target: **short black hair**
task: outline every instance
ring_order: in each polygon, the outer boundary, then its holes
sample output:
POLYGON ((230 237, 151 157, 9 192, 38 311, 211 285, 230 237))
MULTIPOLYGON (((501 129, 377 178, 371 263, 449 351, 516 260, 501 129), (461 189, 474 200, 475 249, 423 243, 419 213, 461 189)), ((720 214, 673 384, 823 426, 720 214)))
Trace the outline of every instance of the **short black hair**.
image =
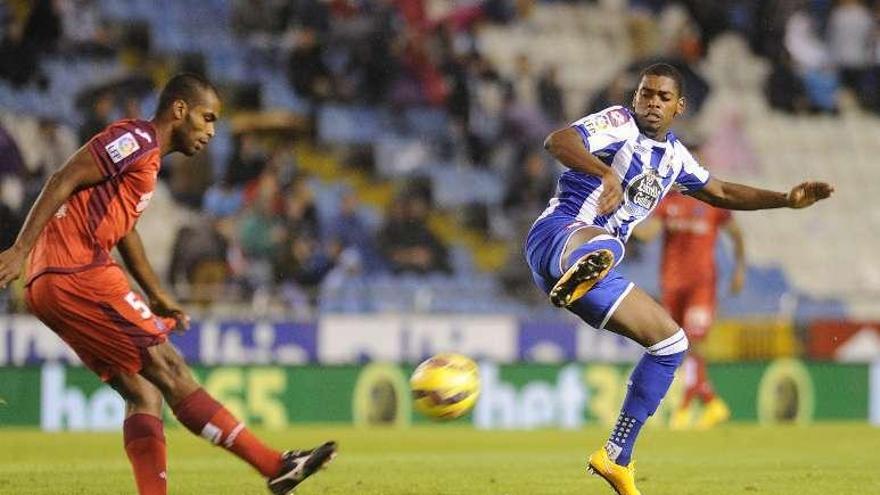
POLYGON ((174 101, 179 100, 183 100, 191 105, 196 104, 200 99, 204 91, 208 90, 212 91, 215 95, 219 95, 218 91, 208 79, 201 75, 193 73, 185 72, 173 76, 165 85, 160 94, 156 112, 162 112, 171 106, 174 101))
POLYGON ((639 82, 646 76, 663 76, 671 79, 675 82, 680 97, 684 96, 685 89, 683 76, 679 70, 670 64, 664 63, 656 63, 649 66, 642 71, 639 78, 639 82))

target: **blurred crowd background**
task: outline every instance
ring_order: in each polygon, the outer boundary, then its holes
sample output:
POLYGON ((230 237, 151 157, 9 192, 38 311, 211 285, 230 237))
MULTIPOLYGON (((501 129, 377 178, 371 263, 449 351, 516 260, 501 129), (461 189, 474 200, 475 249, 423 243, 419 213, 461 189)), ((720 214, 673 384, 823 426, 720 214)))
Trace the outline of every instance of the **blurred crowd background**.
MULTIPOLYGON (((782 315, 799 317, 876 317, 880 272, 876 259, 880 214, 876 191, 880 97, 880 3, 855 0, 585 1, 489 0, 201 0, 5 0, 0 6, 0 244, 8 247, 46 177, 90 137, 116 118, 150 118, 159 87, 175 71, 203 72, 222 89, 225 108, 213 143, 196 158, 166 157, 161 184, 139 226, 152 262, 176 295, 197 312, 312 317, 319 313, 407 312, 504 313, 538 318, 552 308, 532 285, 520 251, 524 233, 552 195, 560 166, 550 161, 540 145, 548 132, 595 110, 629 102, 641 67, 665 60, 685 73, 689 110, 676 129, 718 176, 784 190, 807 178, 832 181, 839 191, 834 199, 810 211, 736 215, 745 230, 749 267, 746 291, 733 299, 722 296, 721 315, 782 315)), ((626 274, 656 293, 659 246, 632 244, 627 255, 626 274)), ((20 287, 1 300, 6 312, 22 311, 20 287)), ((725 277, 731 265, 730 250, 721 245, 718 257, 725 277)))

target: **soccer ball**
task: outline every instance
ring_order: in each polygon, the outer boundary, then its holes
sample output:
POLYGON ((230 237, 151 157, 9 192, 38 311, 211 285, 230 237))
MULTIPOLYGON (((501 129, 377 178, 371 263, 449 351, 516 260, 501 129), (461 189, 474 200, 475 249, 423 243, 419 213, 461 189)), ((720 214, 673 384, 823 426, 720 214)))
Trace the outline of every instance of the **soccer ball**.
POLYGON ((448 420, 462 416, 472 409, 478 397, 480 389, 478 366, 474 361, 463 355, 451 353, 442 353, 425 360, 415 370, 410 379, 410 383, 415 409, 433 420, 448 420))

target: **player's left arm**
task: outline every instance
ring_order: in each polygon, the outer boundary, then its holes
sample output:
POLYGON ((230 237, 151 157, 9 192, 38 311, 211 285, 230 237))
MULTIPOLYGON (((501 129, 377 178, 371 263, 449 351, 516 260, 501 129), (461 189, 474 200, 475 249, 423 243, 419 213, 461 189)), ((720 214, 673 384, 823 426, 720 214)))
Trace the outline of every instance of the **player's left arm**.
POLYGON ((120 240, 117 246, 119 252, 126 266, 147 296, 151 310, 157 315, 175 318, 182 329, 189 328, 189 318, 180 304, 162 288, 159 279, 148 260, 145 251, 141 238, 136 228, 135 228, 120 240))
POLYGON ((804 182, 794 187, 787 193, 767 190, 736 183, 724 181, 710 177, 705 186, 698 190, 688 193, 693 197, 716 207, 734 210, 757 210, 787 207, 798 209, 808 207, 820 200, 830 197, 834 190, 833 186, 824 182, 804 182))
POLYGON ((730 218, 724 225, 724 230, 733 243, 735 263, 734 271, 731 280, 730 290, 731 294, 736 295, 742 291, 745 282, 746 268, 744 244, 744 239, 742 231, 740 227, 734 219, 730 218))

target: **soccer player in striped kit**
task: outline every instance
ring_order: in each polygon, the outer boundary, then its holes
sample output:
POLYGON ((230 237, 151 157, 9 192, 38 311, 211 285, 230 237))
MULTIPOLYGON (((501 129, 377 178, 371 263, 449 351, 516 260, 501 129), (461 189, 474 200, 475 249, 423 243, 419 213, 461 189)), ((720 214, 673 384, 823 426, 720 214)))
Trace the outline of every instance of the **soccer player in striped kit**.
POLYGON ((635 226, 648 216, 669 191, 676 189, 713 206, 726 209, 753 210, 775 208, 804 208, 831 195, 834 187, 822 182, 803 182, 787 192, 775 192, 716 179, 700 166, 670 129, 673 119, 686 109, 681 74, 669 65, 655 64, 644 70, 630 109, 616 106, 583 118, 548 135, 544 148, 569 169, 560 177, 557 193, 529 231, 525 244, 525 255, 536 285, 546 293, 554 305, 568 309, 596 329, 606 329, 629 338, 643 346, 646 351, 630 376, 627 393, 618 420, 606 444, 589 455, 588 468, 606 480, 619 495, 638 495, 632 461, 633 447, 642 426, 658 407, 688 349, 687 335, 659 304, 614 269, 624 257, 624 244, 635 226))

